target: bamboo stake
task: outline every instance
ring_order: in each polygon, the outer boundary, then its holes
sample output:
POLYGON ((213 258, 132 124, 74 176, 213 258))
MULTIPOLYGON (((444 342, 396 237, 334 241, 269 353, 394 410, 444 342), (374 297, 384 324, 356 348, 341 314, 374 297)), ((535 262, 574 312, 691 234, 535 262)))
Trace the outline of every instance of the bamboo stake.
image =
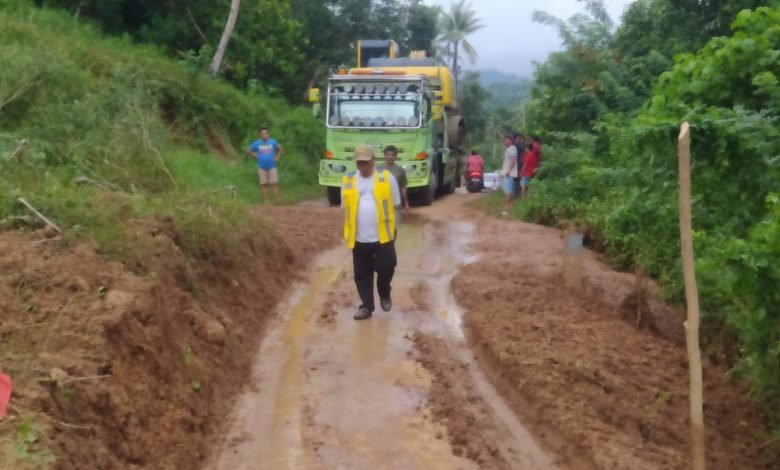
POLYGON ((62 231, 59 227, 46 217, 30 204, 27 200, 22 197, 18 197, 17 201, 22 204, 32 212, 40 219, 49 226, 53 227, 58 233, 62 233, 62 231))
POLYGON ((690 147, 691 142, 689 124, 686 122, 682 124, 678 140, 679 172, 679 209, 681 248, 688 317, 684 324, 686 332, 686 339, 689 363, 690 383, 690 401, 692 450, 692 469, 697 470, 705 470, 704 426, 703 419, 703 395, 701 353, 699 342, 699 320, 700 314, 693 253, 691 196, 690 147))

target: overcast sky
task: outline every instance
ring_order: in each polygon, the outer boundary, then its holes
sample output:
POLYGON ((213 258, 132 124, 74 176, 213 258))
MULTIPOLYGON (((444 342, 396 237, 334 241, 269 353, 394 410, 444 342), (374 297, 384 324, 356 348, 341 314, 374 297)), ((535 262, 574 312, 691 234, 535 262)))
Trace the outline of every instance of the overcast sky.
MULTIPOLYGON (((544 61, 550 52, 561 49, 561 43, 554 28, 532 22, 532 13, 536 10, 541 10, 566 20, 578 12, 584 12, 584 4, 575 0, 473 0, 472 6, 486 27, 467 38, 480 55, 475 65, 465 63, 463 69, 495 69, 528 77, 532 76, 534 68, 532 61, 544 61)), ((612 18, 617 24, 625 7, 634 0, 605 0, 612 18)), ((452 0, 424 0, 427 4, 440 5, 446 10, 449 6, 452 0)))

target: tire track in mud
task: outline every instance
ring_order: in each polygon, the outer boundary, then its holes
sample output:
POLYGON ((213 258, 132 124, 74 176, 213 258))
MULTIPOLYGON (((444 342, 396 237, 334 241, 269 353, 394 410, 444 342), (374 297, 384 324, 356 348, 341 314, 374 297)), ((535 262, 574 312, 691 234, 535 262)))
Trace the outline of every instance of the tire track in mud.
POLYGON ((475 365, 463 359, 468 351, 460 329, 460 317, 450 289, 450 281, 465 258, 465 247, 472 229, 469 225, 447 220, 423 220, 401 227, 398 240, 399 264, 393 284, 394 309, 391 313, 377 312, 371 320, 356 323, 352 318, 356 297, 351 272, 351 255, 344 249, 331 251, 319 260, 309 283, 301 284, 281 310, 278 325, 266 339, 257 357, 256 390, 245 395, 235 409, 233 431, 226 437, 221 456, 209 468, 231 470, 267 468, 346 469, 377 468, 419 469, 524 469, 553 468, 548 459, 528 435, 519 438, 513 432, 519 425, 513 416, 500 416, 488 402, 501 401, 495 396, 485 397, 486 380, 478 387, 471 370, 475 365), (514 425, 506 425, 507 419, 515 420, 514 425))

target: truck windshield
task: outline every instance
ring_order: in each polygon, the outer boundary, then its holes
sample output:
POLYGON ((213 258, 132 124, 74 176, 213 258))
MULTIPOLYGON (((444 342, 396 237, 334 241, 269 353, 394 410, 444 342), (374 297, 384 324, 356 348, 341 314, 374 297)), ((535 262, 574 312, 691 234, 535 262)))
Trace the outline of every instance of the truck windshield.
POLYGON ((328 126, 333 127, 389 127, 412 128, 420 127, 420 106, 421 96, 417 90, 406 90, 384 86, 361 87, 345 86, 339 86, 331 89, 328 113, 328 126))

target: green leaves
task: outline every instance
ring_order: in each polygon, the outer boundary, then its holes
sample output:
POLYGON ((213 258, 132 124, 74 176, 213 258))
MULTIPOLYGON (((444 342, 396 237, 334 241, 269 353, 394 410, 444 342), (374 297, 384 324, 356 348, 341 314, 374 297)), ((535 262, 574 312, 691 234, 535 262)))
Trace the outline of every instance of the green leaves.
MULTIPOLYGON (((695 243, 703 316, 702 333, 707 352, 720 354, 717 341, 726 334, 738 339, 739 357, 729 357, 762 400, 775 424, 780 424, 780 265, 780 96, 780 8, 740 12, 732 36, 713 38, 697 53, 678 54, 672 68, 658 76, 653 92, 634 120, 629 112, 614 112, 631 97, 620 92, 627 69, 602 55, 603 49, 572 48, 554 55, 538 69, 534 92, 538 103, 533 114, 536 122, 551 129, 595 131, 595 135, 549 133, 545 146, 545 156, 533 196, 520 207, 527 219, 544 223, 572 222, 582 227, 616 266, 630 270, 639 265, 662 281, 666 297, 681 301, 683 292, 679 261, 676 138, 682 120, 691 122, 693 141, 693 182, 695 243)), ((631 11, 649 8, 650 12, 664 1, 637 2, 631 11)), ((627 27, 638 27, 640 19, 652 25, 652 17, 635 16, 627 27)), ((640 60, 631 64, 642 72, 640 60)), ((618 40, 628 38, 618 29, 618 40)), ((715 19, 722 13, 710 12, 715 19)))
POLYGON ((25 419, 19 427, 17 431, 17 435, 13 458, 18 462, 23 462, 36 469, 43 468, 47 468, 56 462, 56 459, 49 449, 36 449, 35 446, 38 440, 38 433, 31 421, 25 419))
POLYGON ((733 36, 712 39, 697 55, 687 54, 678 56, 674 68, 669 72, 663 75, 656 88, 656 95, 663 95, 666 99, 662 102, 653 100, 648 113, 679 119, 692 107, 703 104, 727 108, 739 106, 755 111, 767 108, 779 113, 776 78, 780 72, 780 10, 763 7, 753 11, 742 11, 734 23, 735 29, 733 36))

